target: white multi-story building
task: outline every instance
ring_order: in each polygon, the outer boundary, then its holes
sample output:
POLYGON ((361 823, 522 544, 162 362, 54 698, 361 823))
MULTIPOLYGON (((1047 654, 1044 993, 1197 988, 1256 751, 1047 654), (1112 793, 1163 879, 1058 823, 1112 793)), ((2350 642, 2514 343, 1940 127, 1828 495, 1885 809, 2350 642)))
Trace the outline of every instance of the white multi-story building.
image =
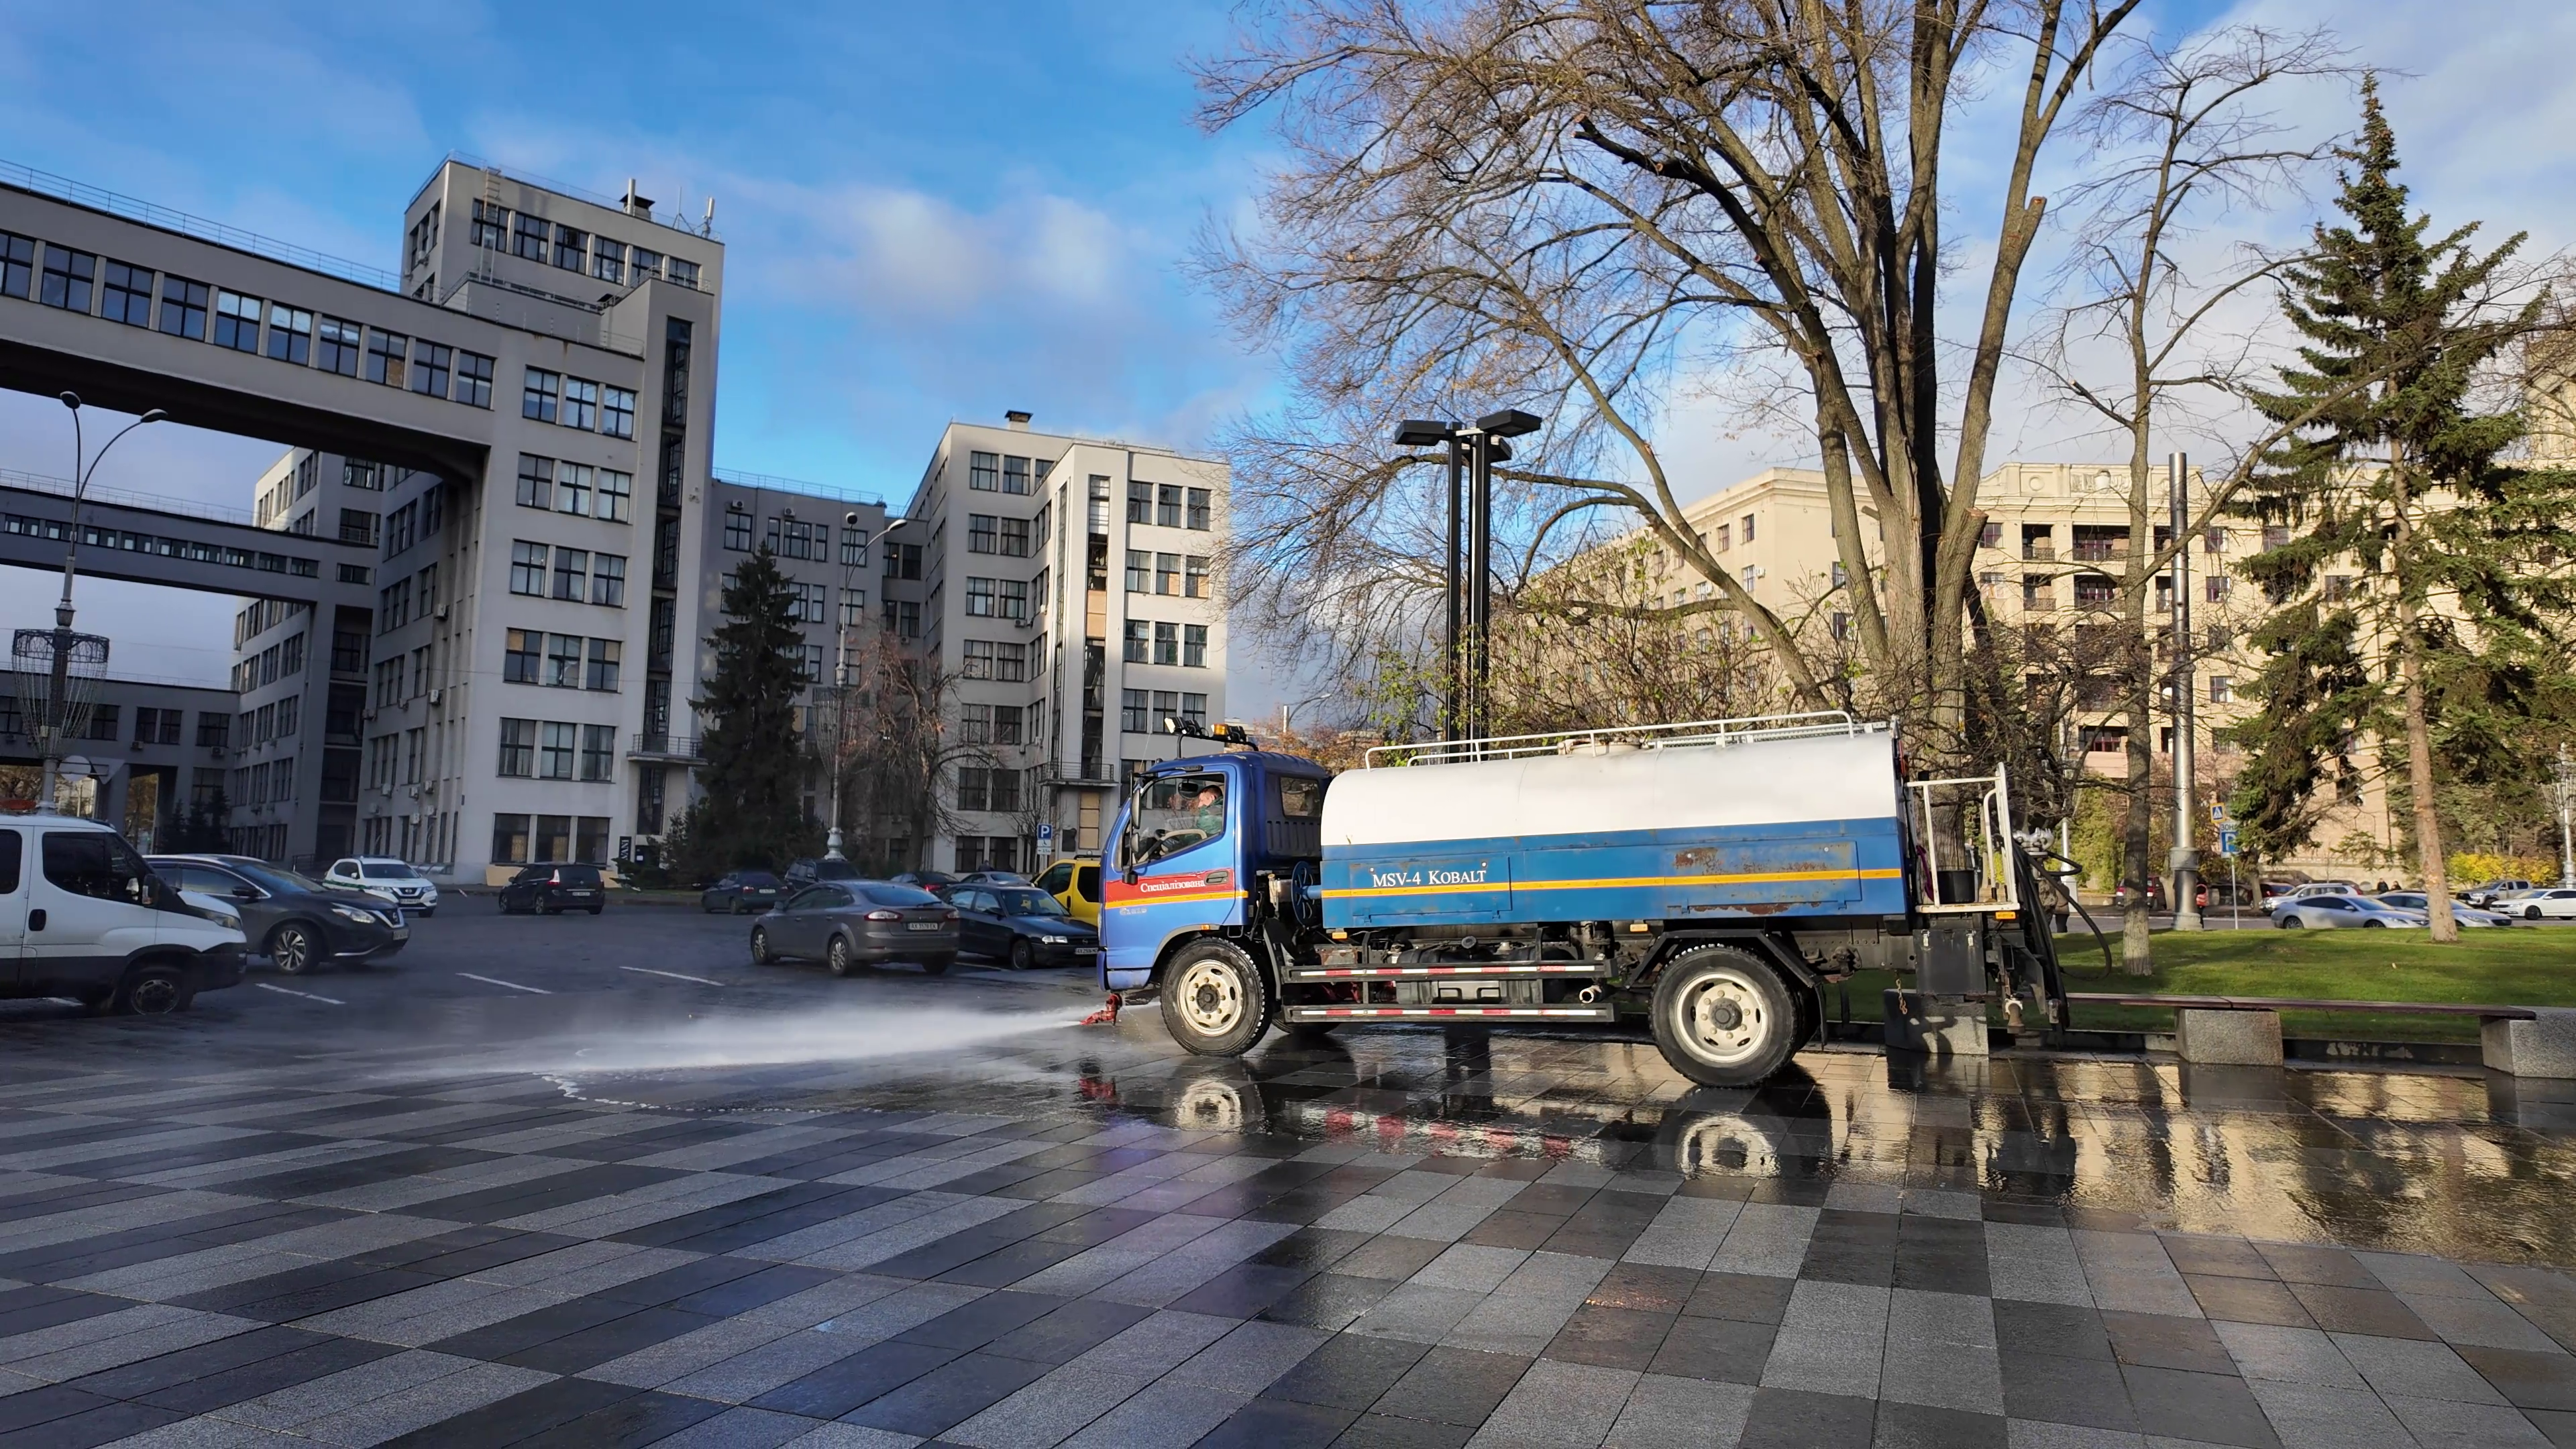
POLYGON ((1163 449, 1033 431, 1028 413, 1014 411, 1002 427, 952 422, 944 431, 882 556, 880 620, 902 640, 914 640, 950 684, 956 739, 990 762, 959 765, 943 783, 958 828, 936 842, 898 842, 898 853, 937 869, 1032 868, 1044 839, 1056 854, 1097 852, 1121 782, 1142 762, 1171 758, 1182 744, 1161 728, 1165 716, 1204 726, 1225 718, 1226 638, 1215 567, 1226 534, 1228 471, 1224 464, 1163 449))

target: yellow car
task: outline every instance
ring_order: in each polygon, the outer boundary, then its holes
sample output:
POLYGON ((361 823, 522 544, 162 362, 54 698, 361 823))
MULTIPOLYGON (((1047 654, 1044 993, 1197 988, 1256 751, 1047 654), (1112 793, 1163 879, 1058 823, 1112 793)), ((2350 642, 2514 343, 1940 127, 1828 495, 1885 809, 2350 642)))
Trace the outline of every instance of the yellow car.
POLYGON ((1073 918, 1097 927, 1100 920, 1100 863, 1097 858, 1072 858, 1058 861, 1037 877, 1034 885, 1054 897, 1073 918))

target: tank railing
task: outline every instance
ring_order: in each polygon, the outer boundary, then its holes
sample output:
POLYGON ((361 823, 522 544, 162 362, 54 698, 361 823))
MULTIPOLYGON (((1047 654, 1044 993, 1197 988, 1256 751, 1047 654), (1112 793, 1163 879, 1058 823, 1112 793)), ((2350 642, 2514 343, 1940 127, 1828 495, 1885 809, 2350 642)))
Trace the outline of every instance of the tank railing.
POLYGON ((2013 839, 2007 772, 2000 764, 1993 775, 1909 781, 1907 787, 1914 804, 1911 824, 1925 863, 1922 878, 1915 883, 1916 909, 1923 914, 1958 914, 2019 910, 2018 877, 2012 866, 2013 839), (1943 808, 1959 809, 1966 814, 1946 855, 1940 819, 1943 808))
POLYGON ((1848 711, 1836 710, 1709 720, 1379 746, 1366 750, 1362 767, 1371 768, 1606 752, 1614 746, 1645 749, 1721 747, 1753 739, 1857 735, 1887 729, 1883 723, 1857 721, 1848 711))

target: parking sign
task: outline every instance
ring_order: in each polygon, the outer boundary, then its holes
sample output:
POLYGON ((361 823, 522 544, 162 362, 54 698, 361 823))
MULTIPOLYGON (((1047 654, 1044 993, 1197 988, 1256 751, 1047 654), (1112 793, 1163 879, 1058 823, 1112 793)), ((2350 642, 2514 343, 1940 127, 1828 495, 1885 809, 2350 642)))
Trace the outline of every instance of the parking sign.
POLYGON ((2218 834, 2218 850, 2221 855, 2232 858, 2238 854, 2237 832, 2231 828, 2221 830, 2218 834))

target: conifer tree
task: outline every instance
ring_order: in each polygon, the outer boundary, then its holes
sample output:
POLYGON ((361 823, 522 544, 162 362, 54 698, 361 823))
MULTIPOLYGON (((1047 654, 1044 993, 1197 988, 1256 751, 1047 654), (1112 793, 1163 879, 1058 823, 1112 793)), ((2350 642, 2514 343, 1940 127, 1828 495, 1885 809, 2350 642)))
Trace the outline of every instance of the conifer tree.
POLYGON ((2511 713, 2553 653, 2566 592, 2547 562, 2568 548, 2576 478, 2501 460, 2527 429, 2519 409, 2481 410, 2475 393, 2491 364, 2540 317, 2540 299, 2514 309, 2496 302, 2521 234, 2482 254, 2471 247, 2475 223, 2428 240, 2430 216, 2410 215, 2394 137, 2372 78, 2364 80, 2361 133, 2340 155, 2348 167, 2336 203, 2346 221, 2315 228, 2312 255, 2287 273, 2286 316, 2303 339, 2298 364, 2281 369, 2282 391, 2256 396, 2257 408, 2278 423, 2314 412, 2317 420, 2268 455, 2240 510, 2289 535, 2242 566, 2275 608, 2251 641, 2269 656, 2251 690, 2264 707, 2236 733, 2252 754, 2238 781, 2237 815, 2267 855, 2304 844, 2329 804, 2356 799, 2366 773, 2357 757, 2365 747, 2398 756, 2433 939, 2454 941, 2436 783, 2509 765, 2498 712, 2511 713))
POLYGON ((807 684, 795 594, 765 546, 746 561, 726 585, 720 601, 725 621, 711 634, 715 665, 693 705, 703 723, 702 752, 706 762, 697 773, 703 798, 688 811, 676 835, 687 859, 673 862, 685 875, 710 874, 730 869, 781 866, 788 858, 819 851, 821 828, 804 803, 812 762, 795 720, 798 701, 807 684))

